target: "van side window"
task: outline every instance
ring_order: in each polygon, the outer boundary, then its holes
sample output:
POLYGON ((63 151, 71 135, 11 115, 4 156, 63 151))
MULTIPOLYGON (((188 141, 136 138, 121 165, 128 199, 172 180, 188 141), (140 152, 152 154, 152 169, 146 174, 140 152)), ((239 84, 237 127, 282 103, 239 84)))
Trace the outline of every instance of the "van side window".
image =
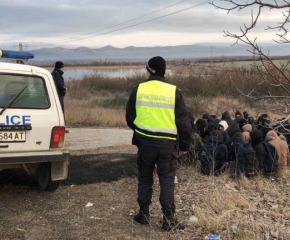
POLYGON ((5 106, 22 90, 27 86, 27 87, 19 97, 9 108, 23 108, 42 109, 46 109, 50 107, 50 104, 45 86, 43 79, 39 77, 29 76, 25 76, 0 74, 0 108, 5 106))

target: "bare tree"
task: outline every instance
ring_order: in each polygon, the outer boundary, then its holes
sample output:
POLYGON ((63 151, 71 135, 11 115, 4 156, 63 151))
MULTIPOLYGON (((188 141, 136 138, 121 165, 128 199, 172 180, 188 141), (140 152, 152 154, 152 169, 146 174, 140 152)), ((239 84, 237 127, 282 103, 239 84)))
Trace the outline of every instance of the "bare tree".
POLYGON ((228 31, 224 31, 224 36, 235 39, 235 44, 241 42, 250 46, 252 50, 248 50, 259 60, 260 64, 254 65, 262 80, 257 85, 257 87, 246 93, 238 87, 234 81, 232 81, 236 88, 242 95, 254 100, 263 100, 266 106, 268 105, 275 106, 273 110, 283 111, 289 114, 287 118, 278 122, 281 127, 285 128, 285 124, 290 118, 290 71, 288 70, 289 62, 283 65, 279 66, 275 64, 269 55, 269 52, 264 52, 257 42, 257 36, 253 39, 249 38, 249 34, 256 26, 263 13, 263 10, 271 10, 275 9, 280 10, 283 18, 282 22, 273 23, 274 25, 265 27, 265 31, 272 30, 277 30, 276 37, 278 38, 273 41, 278 44, 288 44, 290 41, 287 37, 289 31, 287 26, 290 22, 290 1, 286 0, 254 0, 250 1, 238 0, 215 0, 210 3, 218 9, 227 11, 228 14, 234 11, 242 11, 246 9, 251 9, 251 20, 249 24, 245 24, 239 28, 240 33, 233 33, 228 31), (259 92, 260 86, 266 84, 268 91, 259 92))

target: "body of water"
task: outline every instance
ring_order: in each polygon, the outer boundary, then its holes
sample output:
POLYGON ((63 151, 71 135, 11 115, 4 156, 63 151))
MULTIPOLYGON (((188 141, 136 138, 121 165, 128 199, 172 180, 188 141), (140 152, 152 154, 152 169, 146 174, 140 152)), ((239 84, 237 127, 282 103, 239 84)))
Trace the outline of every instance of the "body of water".
MULTIPOLYGON (((64 69, 64 75, 63 75, 65 80, 80 80, 85 76, 104 76, 112 78, 117 78, 122 77, 120 78, 130 77, 136 75, 141 76, 139 75, 144 75, 144 77, 146 73, 146 69, 140 68, 135 68, 129 69, 131 68, 123 69, 94 69, 76 68, 74 69, 70 68, 66 68, 68 69, 64 69)), ((172 70, 167 70, 167 74, 171 74, 172 70)), ((49 69, 50 73, 53 70, 49 69)))
POLYGON ((66 80, 79 80, 81 79, 85 76, 95 76, 93 75, 112 77, 110 78, 126 77, 130 77, 136 75, 145 75, 147 70, 143 69, 89 69, 77 68, 75 69, 65 69, 64 71, 64 75, 63 75, 66 80))

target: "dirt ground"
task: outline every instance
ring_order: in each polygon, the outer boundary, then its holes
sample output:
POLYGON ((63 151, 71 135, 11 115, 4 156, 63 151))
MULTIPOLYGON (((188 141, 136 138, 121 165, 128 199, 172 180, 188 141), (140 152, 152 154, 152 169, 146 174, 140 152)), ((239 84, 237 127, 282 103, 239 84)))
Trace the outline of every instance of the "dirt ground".
POLYGON ((131 141, 133 133, 132 130, 120 129, 105 129, 83 128, 70 128, 69 133, 66 137, 66 149, 71 150, 84 150, 93 149, 93 150, 107 147, 127 145, 127 146, 131 145, 131 141))
POLYGON ((63 239, 67 240, 84 239, 202 239, 209 234, 219 234, 223 240, 240 239, 248 240, 255 239, 290 239, 290 202, 289 197, 290 189, 289 176, 266 179, 243 180, 239 181, 230 179, 226 176, 214 177, 201 176, 193 167, 180 166, 177 174, 179 181, 176 185, 176 201, 178 218, 187 224, 186 230, 169 233, 163 232, 160 227, 160 222, 162 218, 158 198, 159 190, 158 181, 156 177, 153 196, 153 203, 150 208, 151 222, 149 226, 141 226, 133 222, 132 215, 136 213, 138 209, 136 200, 137 188, 136 148, 130 145, 131 131, 114 129, 70 129, 67 139, 67 147, 71 152, 68 179, 62 183, 55 192, 41 192, 33 177, 19 172, 4 171, 0 173, 0 240, 21 239, 31 240, 46 239, 63 239), (115 134, 115 138, 109 143, 100 143, 98 139, 104 134, 115 134), (93 139, 89 142, 81 141, 79 145, 75 140, 76 135, 84 139, 88 138, 88 131, 93 139), (194 215, 198 220, 194 223, 188 219, 194 215), (85 207, 89 202, 91 206, 85 207))

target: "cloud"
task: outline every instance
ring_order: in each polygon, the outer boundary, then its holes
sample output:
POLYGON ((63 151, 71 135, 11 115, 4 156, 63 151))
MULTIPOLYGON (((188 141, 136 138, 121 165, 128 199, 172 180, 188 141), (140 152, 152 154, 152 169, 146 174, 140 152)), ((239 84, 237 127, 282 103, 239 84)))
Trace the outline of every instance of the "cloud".
MULTIPOLYGON (((1 18, 0 25, 0 43, 11 41, 33 42, 33 41, 49 43, 66 43, 59 40, 70 38, 79 37, 84 37, 86 33, 109 27, 120 23, 126 21, 179 2, 178 0, 160 0, 156 1, 150 0, 100 0, 96 1, 92 0, 43 0, 39 1, 33 0, 2 0, 0 4, 0 14, 1 18)), ((199 36, 204 39, 211 34, 220 35, 222 40, 222 30, 237 31, 242 24, 250 21, 249 11, 243 11, 238 14, 234 13, 227 15, 225 11, 213 9, 215 7, 208 5, 203 5, 184 12, 134 27, 115 32, 107 35, 92 38, 68 43, 68 44, 91 45, 99 45, 98 41, 102 38, 102 43, 107 41, 116 46, 121 45, 117 40, 127 38, 127 45, 138 45, 134 43, 141 42, 148 45, 162 45, 162 40, 164 37, 157 38, 163 34, 174 39, 174 43, 178 43, 178 39, 180 36, 180 43, 184 42, 181 36, 199 36), (145 41, 140 41, 140 31, 145 41), (113 43, 111 39, 115 39, 113 43), (151 39, 149 43, 147 39, 151 39)), ((188 0, 165 10, 159 12, 117 27, 108 29, 109 31, 135 24, 165 15, 196 4, 202 2, 202 0, 188 0)), ((261 22, 258 26, 257 31, 262 32, 264 28, 267 24, 279 21, 279 13, 275 12, 267 13, 267 17, 262 16, 261 22)), ((95 34, 105 33, 107 31, 100 31, 95 34)))

